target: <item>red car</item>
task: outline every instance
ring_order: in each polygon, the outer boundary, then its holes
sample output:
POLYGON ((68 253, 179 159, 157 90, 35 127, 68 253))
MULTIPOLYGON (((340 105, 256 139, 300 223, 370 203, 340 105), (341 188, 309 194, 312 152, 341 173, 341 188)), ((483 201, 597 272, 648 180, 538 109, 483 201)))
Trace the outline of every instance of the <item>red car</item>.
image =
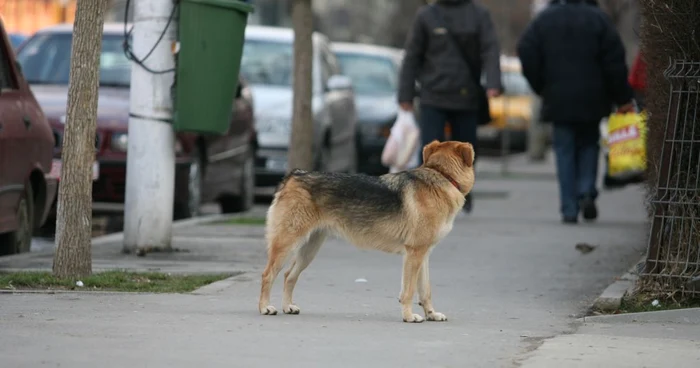
MULTIPOLYGON (((175 219, 197 216, 202 203, 218 201, 224 213, 243 211, 252 207, 254 198, 254 160, 257 143, 254 127, 253 102, 245 83, 241 81, 228 134, 221 136, 211 136, 183 133, 178 134, 174 148, 176 155, 176 171, 174 205, 175 219)), ((100 79, 96 144, 96 162, 94 167, 93 208, 95 213, 121 213, 125 197, 126 166, 130 96, 131 62, 124 54, 123 44, 125 37, 123 23, 115 24, 105 24, 100 65, 100 79)), ((60 175, 61 141, 65 121, 72 35, 72 25, 65 24, 45 28, 26 40, 18 50, 17 57, 23 68, 25 76, 47 116, 49 121, 59 140, 54 158, 54 176, 60 175)))
POLYGON ((13 50, 3 26, 0 22, 0 82, 1 86, 0 95, 0 256, 30 251, 32 236, 35 230, 44 223, 56 195, 56 181, 47 177, 51 169, 55 138, 45 116, 25 80, 15 59, 13 50))

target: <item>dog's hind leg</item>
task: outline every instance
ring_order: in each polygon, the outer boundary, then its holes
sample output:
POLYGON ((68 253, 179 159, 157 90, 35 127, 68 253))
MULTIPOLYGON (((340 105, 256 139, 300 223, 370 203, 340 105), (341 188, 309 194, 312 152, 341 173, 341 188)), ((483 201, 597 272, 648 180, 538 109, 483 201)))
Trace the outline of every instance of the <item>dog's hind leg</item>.
POLYGON ((317 254, 327 235, 326 231, 322 230, 316 230, 310 235, 309 240, 298 248, 295 258, 292 264, 285 273, 283 300, 283 312, 286 314, 299 314, 300 310, 297 306, 293 304, 293 300, 292 295, 299 276, 308 266, 313 260, 317 254))
POLYGON ((432 304, 431 289, 429 278, 429 254, 426 254, 418 277, 418 286, 419 304, 423 307, 427 321, 446 321, 447 317, 443 314, 435 311, 432 304))
POLYGON ((402 306, 402 313, 403 321, 417 323, 423 322, 424 318, 417 314, 414 314, 412 310, 412 304, 417 284, 419 274, 421 270, 422 264, 428 249, 427 247, 416 247, 406 246, 405 249, 403 268, 402 287, 400 298, 399 300, 402 306))
POLYGON ((274 281, 281 270, 289 254, 298 243, 304 240, 302 237, 290 238, 284 238, 281 236, 275 236, 270 242, 268 249, 268 262, 262 274, 261 290, 259 302, 259 309, 261 314, 266 315, 273 315, 277 314, 277 310, 273 306, 269 305, 271 289, 274 281))

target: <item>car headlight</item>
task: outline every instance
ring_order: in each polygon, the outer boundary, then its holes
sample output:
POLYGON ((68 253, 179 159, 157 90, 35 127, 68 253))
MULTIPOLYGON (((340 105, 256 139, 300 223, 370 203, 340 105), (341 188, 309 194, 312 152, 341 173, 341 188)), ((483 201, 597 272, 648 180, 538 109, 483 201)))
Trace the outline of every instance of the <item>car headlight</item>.
POLYGON ((117 133, 112 135, 111 142, 111 146, 112 150, 120 152, 126 152, 128 148, 128 134, 126 133, 117 133))

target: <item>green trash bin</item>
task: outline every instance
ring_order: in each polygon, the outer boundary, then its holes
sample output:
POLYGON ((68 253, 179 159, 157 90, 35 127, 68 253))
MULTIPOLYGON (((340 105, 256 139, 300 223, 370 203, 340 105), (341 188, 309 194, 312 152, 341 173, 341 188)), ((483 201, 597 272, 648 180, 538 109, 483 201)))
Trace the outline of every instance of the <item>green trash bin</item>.
POLYGON ((179 12, 179 50, 177 56, 177 71, 175 83, 174 116, 174 130, 181 132, 190 132, 219 135, 228 131, 233 109, 233 103, 237 86, 248 15, 254 7, 241 1, 231 0, 181 0, 179 12))

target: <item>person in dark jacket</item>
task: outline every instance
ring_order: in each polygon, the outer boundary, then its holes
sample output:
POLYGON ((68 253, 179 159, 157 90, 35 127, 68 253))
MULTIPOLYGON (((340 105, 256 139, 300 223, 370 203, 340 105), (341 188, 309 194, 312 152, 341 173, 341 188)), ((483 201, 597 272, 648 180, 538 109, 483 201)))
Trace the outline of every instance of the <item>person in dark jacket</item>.
MULTIPOLYGON (((420 122, 421 138, 423 145, 435 140, 443 141, 446 122, 450 121, 453 140, 472 143, 477 154, 477 125, 484 120, 489 120, 487 98, 498 96, 502 90, 500 64, 500 47, 491 17, 487 9, 471 0, 437 0, 434 4, 424 6, 418 11, 405 46, 405 55, 400 73, 398 101, 403 110, 413 111, 413 101, 416 96, 416 82, 420 83, 420 122), (481 84, 482 71, 486 77, 486 91, 481 84)), ((471 195, 467 195, 464 211, 471 212, 471 195)))
POLYGON ((592 221, 599 215, 595 202, 598 194, 596 186, 599 157, 600 121, 611 113, 614 105, 619 113, 634 112, 633 93, 628 83, 624 46, 610 18, 599 8, 595 0, 553 0, 530 24, 518 43, 517 48, 524 75, 535 92, 542 97, 542 121, 553 122, 553 142, 559 183, 562 218, 563 222, 573 224, 578 222, 579 211, 583 212, 583 220, 592 221))

